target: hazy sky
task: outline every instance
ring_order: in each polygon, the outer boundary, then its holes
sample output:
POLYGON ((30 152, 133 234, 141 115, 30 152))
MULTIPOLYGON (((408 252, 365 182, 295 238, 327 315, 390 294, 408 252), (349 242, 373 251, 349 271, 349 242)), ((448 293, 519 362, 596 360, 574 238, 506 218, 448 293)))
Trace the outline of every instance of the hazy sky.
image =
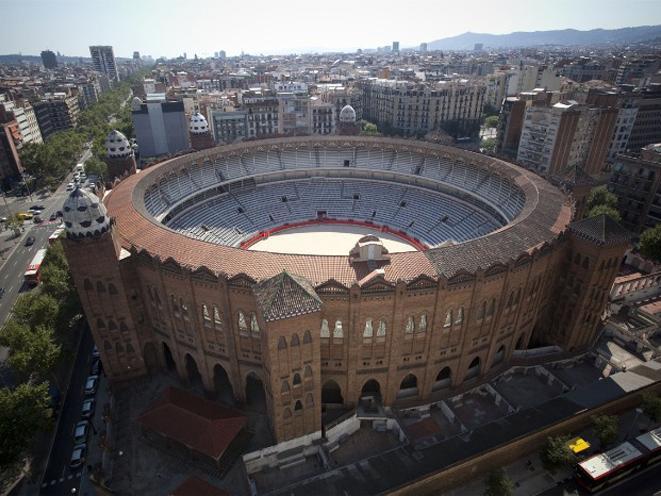
POLYGON ((379 0, 284 0, 280 1, 170 0, 0 0, 0 53, 36 54, 47 48, 69 55, 89 55, 88 46, 94 44, 113 45, 117 56, 130 56, 134 50, 154 56, 174 56, 182 54, 206 56, 224 48, 229 56, 243 52, 255 54, 286 53, 315 50, 350 50, 386 45, 398 39, 403 47, 467 32, 500 33, 567 28, 586 29, 661 24, 661 0, 379 0))

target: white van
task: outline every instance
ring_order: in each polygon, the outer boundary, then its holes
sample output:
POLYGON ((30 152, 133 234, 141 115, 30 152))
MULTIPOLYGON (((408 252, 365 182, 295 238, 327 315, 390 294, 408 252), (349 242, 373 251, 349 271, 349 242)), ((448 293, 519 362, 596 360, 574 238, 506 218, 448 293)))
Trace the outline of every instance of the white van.
POLYGON ((74 172, 80 174, 80 173, 84 172, 84 164, 82 163, 78 163, 75 167, 74 172))

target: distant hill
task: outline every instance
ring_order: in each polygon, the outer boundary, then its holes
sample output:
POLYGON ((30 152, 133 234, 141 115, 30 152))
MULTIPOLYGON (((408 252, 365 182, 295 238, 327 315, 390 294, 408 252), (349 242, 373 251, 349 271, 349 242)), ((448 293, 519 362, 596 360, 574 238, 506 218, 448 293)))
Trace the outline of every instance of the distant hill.
POLYGON ((604 29, 598 29, 583 31, 572 29, 528 32, 516 32, 500 35, 476 33, 468 32, 457 36, 440 39, 428 43, 428 50, 472 50, 476 43, 483 43, 485 48, 512 48, 545 45, 575 46, 584 45, 621 44, 634 43, 652 40, 661 36, 661 25, 649 26, 630 27, 610 30, 604 29))

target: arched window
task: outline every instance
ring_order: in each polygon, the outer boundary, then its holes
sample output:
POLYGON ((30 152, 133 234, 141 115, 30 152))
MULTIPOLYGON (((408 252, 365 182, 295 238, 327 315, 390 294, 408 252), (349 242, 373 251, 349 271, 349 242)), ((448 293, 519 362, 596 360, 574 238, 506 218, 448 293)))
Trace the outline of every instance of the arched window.
POLYGON ((187 320, 189 319, 189 310, 188 306, 181 297, 178 303, 180 303, 180 307, 182 314, 183 318, 187 320))
POLYGON ((340 320, 336 320, 334 329, 333 333, 333 337, 336 338, 343 338, 343 330, 342 321, 340 320))
POLYGON ((301 401, 299 400, 297 400, 294 407, 294 411, 302 411, 303 407, 301 401))
POLYGON ((582 267, 585 269, 589 269, 589 260, 586 256, 583 260, 582 267))
POLYGON ((257 317, 255 313, 251 313, 251 320, 250 325, 252 334, 259 335, 260 332, 260 328, 258 322, 257 317))
POLYGON ((124 349, 120 342, 117 342, 115 345, 115 349, 117 353, 123 353, 124 351, 124 349))
POLYGON ((248 333, 248 326, 245 315, 242 311, 238 311, 238 321, 239 333, 242 335, 247 335, 248 333))
POLYGON ((114 320, 113 319, 109 319, 108 324, 108 329, 109 331, 113 331, 117 330, 117 326, 114 320))
POLYGON ((128 332, 128 328, 124 320, 120 320, 120 322, 119 327, 120 331, 124 332, 128 332))
POLYGON ((377 341, 379 341, 378 337, 379 338, 384 338, 386 335, 387 330, 386 329, 386 322, 384 319, 380 319, 379 324, 377 331, 377 341))
POLYGON ((407 319, 405 327, 405 333, 407 334, 411 334, 414 332, 415 326, 414 317, 412 316, 408 316, 407 319))
POLYGON ((303 344, 309 344, 312 342, 311 333, 309 330, 306 330, 304 334, 303 340, 303 344))
POLYGON ((363 335, 364 338, 369 338, 373 337, 373 329, 372 320, 373 319, 370 318, 366 319, 365 324, 363 335))
POLYGON ((127 341, 126 344, 126 349, 127 353, 134 353, 135 351, 133 346, 130 341, 127 341))
POLYGON ((446 328, 451 327, 453 320, 453 313, 452 309, 451 309, 447 311, 444 323, 444 328, 446 328))
POLYGON ((519 304, 521 296, 521 288, 518 288, 515 294, 514 300, 514 304, 515 306, 519 304))
POLYGON ((84 280, 84 289, 87 291, 91 291, 93 290, 93 286, 90 280, 86 278, 84 280))
POLYGON ((495 298, 492 298, 490 302, 486 316, 488 317, 492 317, 493 316, 495 312, 495 308, 496 302, 495 298))
POLYGON ((420 317, 419 319, 417 331, 418 332, 422 333, 426 332, 427 326, 427 317, 426 313, 423 313, 420 317))
POLYGON ((306 407, 310 407, 314 406, 314 402, 313 395, 310 393, 309 392, 306 396, 306 402, 305 400, 306 407))
POLYGON ((281 383, 281 394, 284 394, 290 392, 290 388, 288 382, 289 381, 283 380, 281 383))
POLYGON ((298 335, 296 334, 294 334, 291 339, 291 345, 292 347, 296 347, 300 345, 300 341, 298 335))
POLYGON ((326 319, 322 319, 320 333, 320 337, 323 338, 329 338, 330 334, 328 322, 326 319))
POLYGON ((102 293, 102 292, 105 293, 105 287, 101 281, 97 281, 96 286, 97 292, 102 293))
POLYGON ((574 263, 577 265, 579 265, 581 261, 581 257, 579 253, 577 253, 574 259, 574 263))
POLYGON ((456 325, 460 325, 463 323, 464 315, 464 309, 462 305, 457 311, 455 318, 454 324, 456 325))
POLYGON ((174 295, 170 295, 170 301, 171 307, 175 316, 179 317, 180 315, 180 311, 176 299, 174 295))
POLYGON ((203 325, 206 327, 211 327, 211 317, 209 311, 209 310, 206 304, 202 304, 202 309, 203 325))
POLYGON ((309 366, 311 365, 306 365, 304 371, 304 377, 307 381, 307 379, 311 379, 313 376, 313 372, 311 367, 309 366))
POLYGON ((278 341, 278 350, 285 350, 287 347, 287 343, 285 338, 281 336, 278 341))
POLYGON ((101 329, 105 329, 106 326, 105 325, 104 321, 100 318, 98 318, 97 321, 97 328, 101 329))
POLYGON ((295 373, 293 377, 293 381, 292 382, 294 387, 299 386, 300 386, 302 382, 301 377, 299 373, 295 373))
POLYGON ((481 321, 483 319, 484 319, 486 312, 486 301, 483 301, 480 305, 478 310, 477 319, 479 321, 481 321))
POLYGON ((108 289, 109 294, 114 295, 115 295, 118 293, 116 288, 114 284, 110 283, 109 282, 108 289))
POLYGON ((221 314, 217 306, 213 304, 213 318, 214 324, 216 328, 221 329, 223 328, 223 322, 221 314))

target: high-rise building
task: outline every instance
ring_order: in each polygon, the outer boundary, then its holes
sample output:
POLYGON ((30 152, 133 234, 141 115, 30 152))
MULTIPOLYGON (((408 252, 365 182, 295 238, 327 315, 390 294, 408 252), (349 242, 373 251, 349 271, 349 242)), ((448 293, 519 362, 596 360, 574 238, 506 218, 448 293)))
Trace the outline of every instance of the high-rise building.
POLYGON ((399 41, 393 41, 392 44, 392 51, 396 53, 399 53, 399 41))
POLYGON ((41 54, 42 63, 46 69, 55 69, 58 65, 57 58, 54 52, 47 50, 43 50, 41 54))
POLYGON ((95 70, 104 74, 108 77, 109 80, 117 82, 119 81, 119 76, 115 60, 113 48, 112 46, 89 46, 93 64, 95 70))
POLYGON ((20 133, 20 141, 16 145, 17 149, 21 149, 25 144, 32 143, 38 144, 43 142, 37 119, 33 107, 26 101, 11 101, 6 99, 5 95, 0 95, 0 109, 4 108, 5 111, 12 114, 18 125, 20 133))
POLYGON ((653 84, 641 90, 633 93, 634 106, 638 108, 636 116, 626 148, 635 152, 650 144, 661 142, 661 84, 653 84))
POLYGON ((190 149, 188 123, 185 115, 183 101, 167 101, 164 94, 152 94, 147 96, 144 102, 138 98, 134 98, 132 104, 132 119, 137 143, 139 147, 141 158, 145 158, 171 154, 190 149))
POLYGON ((425 42, 424 42, 420 44, 419 51, 423 53, 426 53, 428 50, 428 44, 425 42))
POLYGON ((226 51, 224 50, 220 50, 218 53, 218 58, 222 60, 225 60, 226 58, 226 51))

